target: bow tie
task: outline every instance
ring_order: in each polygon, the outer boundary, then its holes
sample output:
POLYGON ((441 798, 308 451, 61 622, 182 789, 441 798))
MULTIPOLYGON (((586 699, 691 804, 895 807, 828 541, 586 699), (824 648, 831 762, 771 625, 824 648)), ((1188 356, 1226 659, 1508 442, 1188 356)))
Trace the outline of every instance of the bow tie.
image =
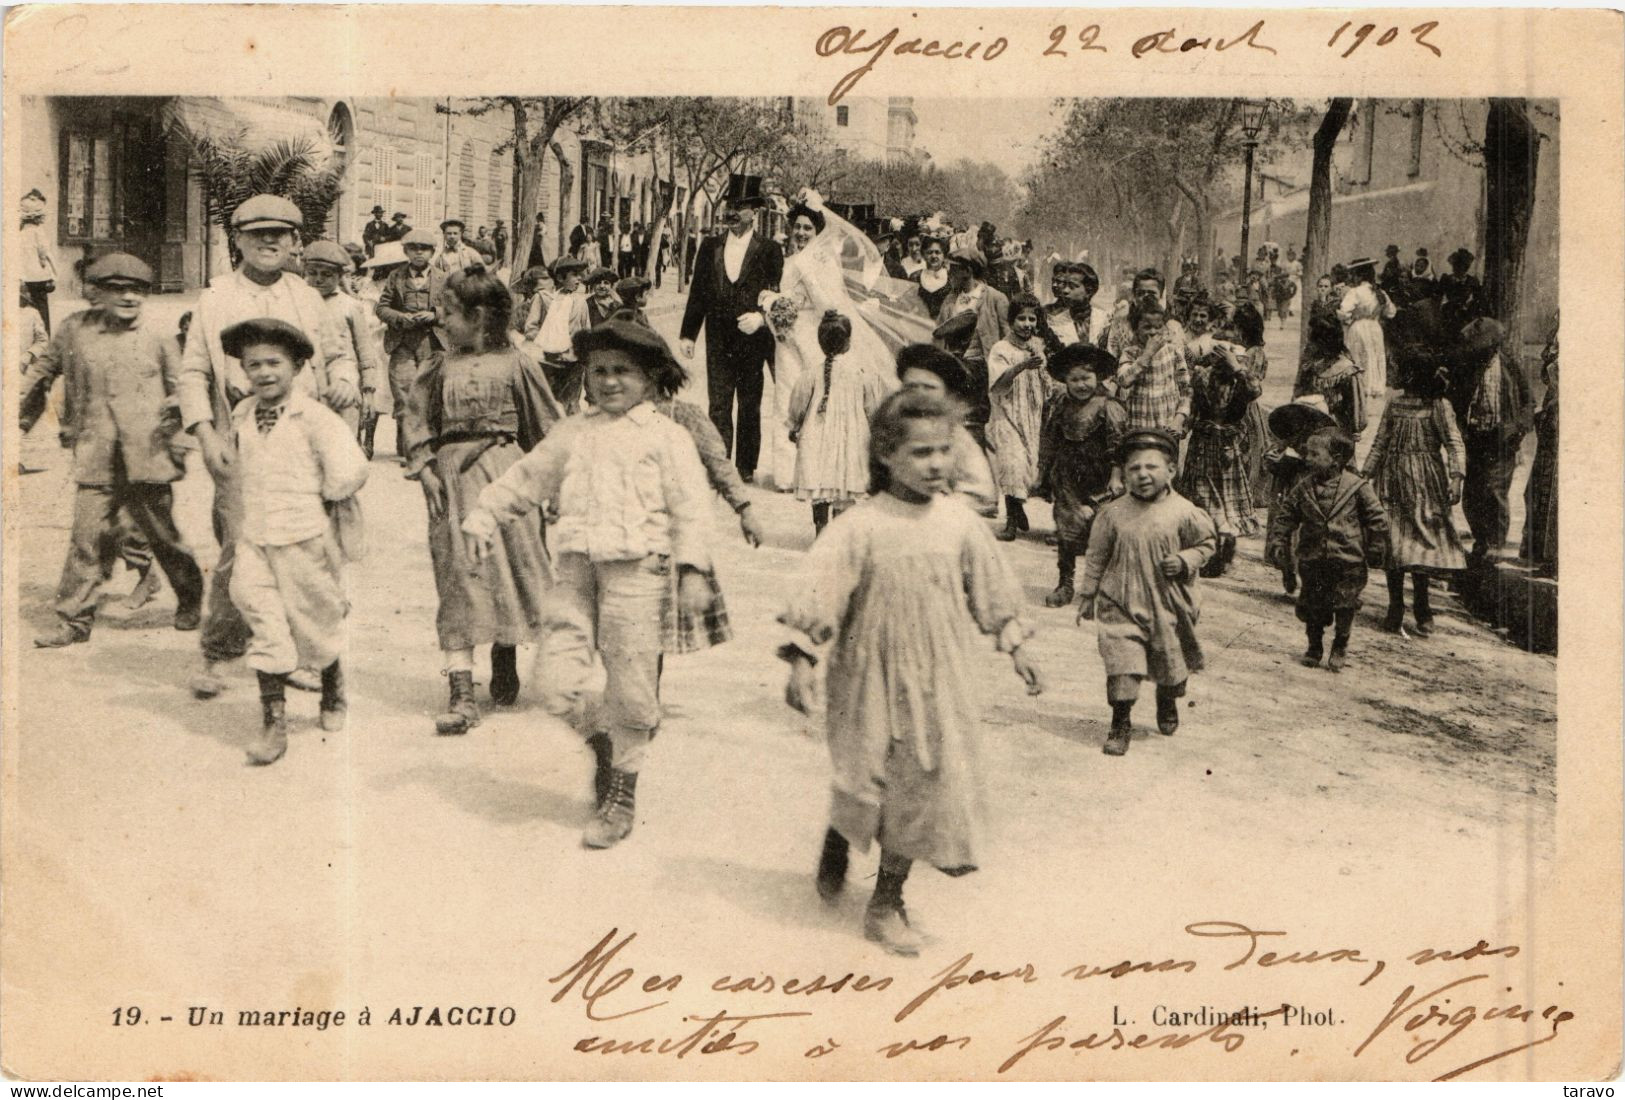
POLYGON ((257 405, 254 411, 256 427, 261 434, 267 434, 273 429, 284 409, 284 405, 267 406, 257 405))

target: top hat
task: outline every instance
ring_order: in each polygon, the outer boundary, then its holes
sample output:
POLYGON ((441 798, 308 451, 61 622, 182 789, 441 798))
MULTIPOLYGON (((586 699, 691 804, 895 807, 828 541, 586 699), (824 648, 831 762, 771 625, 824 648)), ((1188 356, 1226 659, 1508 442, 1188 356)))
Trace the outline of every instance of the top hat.
POLYGON ((149 286, 153 283, 153 274, 149 266, 135 256, 120 251, 101 257, 90 265, 84 276, 86 283, 99 284, 118 282, 136 283, 149 286))
POLYGON ((761 176, 739 174, 735 174, 730 177, 727 189, 723 198, 728 206, 738 209, 752 209, 765 206, 767 201, 762 190, 763 181, 761 176))
POLYGON ((297 206, 286 198, 270 194, 260 194, 247 199, 234 210, 231 216, 231 228, 241 231, 264 229, 280 229, 297 230, 303 227, 303 215, 297 206))

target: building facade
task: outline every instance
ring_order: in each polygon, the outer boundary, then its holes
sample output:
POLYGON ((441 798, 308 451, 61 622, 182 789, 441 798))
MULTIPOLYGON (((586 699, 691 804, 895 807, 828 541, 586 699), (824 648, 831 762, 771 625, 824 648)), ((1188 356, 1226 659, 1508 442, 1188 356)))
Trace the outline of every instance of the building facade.
MULTIPOLYGON (((1418 248, 1427 248, 1435 275, 1448 273, 1447 255, 1464 246, 1480 259, 1473 269, 1481 278, 1487 189, 1481 146, 1489 105, 1484 99, 1357 100, 1353 117, 1338 141, 1333 160, 1333 193, 1329 263, 1367 256, 1381 260, 1388 245, 1398 245, 1403 262, 1413 262, 1418 248)), ((1560 130, 1556 103, 1531 102, 1532 116, 1542 133, 1536 178, 1536 195, 1527 245, 1522 306, 1525 334, 1543 340, 1556 316, 1558 298, 1560 130)), ((1262 149, 1254 184, 1250 250, 1267 242, 1301 251, 1306 240, 1310 154, 1300 142, 1273 165, 1262 149)), ((1231 256, 1239 249, 1240 205, 1217 217, 1217 246, 1231 256)))
POLYGON ((918 156, 915 146, 915 129, 917 122, 912 97, 848 97, 833 107, 819 97, 794 97, 791 105, 796 117, 820 127, 832 145, 853 159, 893 163, 910 160, 918 156))
MULTIPOLYGON (((513 233, 515 188, 511 116, 504 107, 470 115, 474 102, 455 98, 291 97, 23 97, 19 108, 24 191, 37 187, 49 200, 45 233, 55 250, 60 292, 79 296, 79 273, 93 258, 114 251, 132 252, 153 266, 160 292, 194 291, 229 266, 225 234, 210 222, 202 182, 170 127, 177 120, 194 132, 225 138, 240 134, 250 149, 303 137, 343 168, 342 192, 321 235, 344 242, 359 242, 373 206, 407 214, 414 226, 434 228, 448 215, 464 219, 470 236, 503 220, 513 233)), ((553 259, 575 225, 619 216, 624 225, 652 220, 663 188, 682 202, 681 188, 659 177, 657 158, 622 154, 605 142, 562 127, 547 158, 539 201, 541 255, 553 259)))

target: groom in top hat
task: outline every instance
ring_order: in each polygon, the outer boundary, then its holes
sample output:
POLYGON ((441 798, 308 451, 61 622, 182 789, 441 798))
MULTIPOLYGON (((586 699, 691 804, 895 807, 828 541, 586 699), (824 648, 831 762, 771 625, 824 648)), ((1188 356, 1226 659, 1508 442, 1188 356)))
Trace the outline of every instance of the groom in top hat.
POLYGON ((760 412, 764 389, 763 365, 772 370, 775 356, 774 338, 758 303, 763 290, 778 290, 785 260, 780 245, 755 233, 755 211, 765 204, 759 176, 733 176, 720 218, 727 231, 722 237, 708 237, 700 244, 693 268, 693 280, 680 331, 682 354, 691 359, 701 327, 705 329, 709 414, 745 481, 752 480, 760 447, 760 412), (734 429, 734 401, 738 394, 737 440, 734 429))

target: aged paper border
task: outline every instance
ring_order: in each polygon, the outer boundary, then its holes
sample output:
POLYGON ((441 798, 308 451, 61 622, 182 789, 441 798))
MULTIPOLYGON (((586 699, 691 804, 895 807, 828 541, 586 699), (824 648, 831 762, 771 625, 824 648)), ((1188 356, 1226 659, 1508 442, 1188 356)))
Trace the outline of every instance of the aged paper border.
MULTIPOLYGON (((1621 22, 1617 12, 1439 9, 1442 60, 1415 51, 1369 52, 1332 64, 1319 44, 1342 17, 1330 11, 1090 10, 1086 15, 1121 40, 1169 25, 1215 35, 1235 34, 1264 17, 1279 54, 1198 52, 1134 61, 1122 50, 1050 69, 1016 60, 1039 53, 1058 14, 1042 9, 733 9, 146 7, 26 7, 8 12, 4 82, 8 110, 25 94, 385 94, 402 89, 394 73, 410 67, 414 94, 510 93, 518 73, 526 91, 625 94, 826 94, 841 74, 865 59, 821 59, 812 45, 829 26, 914 26, 943 41, 1001 34, 1012 43, 1005 63, 958 64, 889 58, 864 79, 863 94, 995 96, 1141 94, 1455 96, 1511 95, 1560 98, 1563 126, 1561 268, 1570 405, 1564 430, 1561 640, 1556 869, 1544 887, 1520 880, 1521 865, 1483 869, 1529 905, 1521 915, 1485 914, 1485 929, 1461 930, 1467 941, 1509 927, 1527 949, 1520 965, 1564 977, 1562 998, 1580 1010, 1564 1041, 1503 1062, 1489 1077, 1593 1079, 1617 1074, 1620 1056, 1621 876, 1621 477, 1625 462, 1619 366, 1625 355, 1622 327, 1621 22), (606 42, 601 27, 625 18, 639 30, 606 42), (731 40, 769 43, 759 52, 725 48, 731 40)), ((415 1077, 822 1076, 836 1071, 784 1062, 599 1064, 517 1043, 467 1062, 403 1071, 415 1077)), ((5 1069, 32 1076, 132 1073, 135 1066, 90 1058, 81 1047, 95 1041, 64 1022, 16 1020, 5 1069)), ((17 516, 5 513, 4 785, 15 792, 17 725, 17 516)), ((1221 1064, 1224 1077, 1409 1076, 1402 1063, 1372 1071, 1332 1057, 1289 1065, 1249 1058, 1221 1064)), ((211 1062, 207 1076, 327 1076, 344 1062, 282 1062, 273 1046, 257 1045, 211 1062)), ((1184 1076, 1180 1061, 1149 1057, 1129 1065, 1055 1060, 1034 1076, 1184 1076)), ((6 798, 4 872, 7 887, 43 870, 18 857, 14 799, 6 798)), ((953 1070, 871 1062, 856 1076, 960 1076, 953 1070)), ((1401 910, 1426 909, 1428 878, 1420 873, 1395 902, 1401 910)), ((5 433, 4 499, 17 499, 15 436, 5 433)), ((1410 26, 1422 16, 1416 11, 1359 11, 1361 20, 1410 26)), ((6 156, 4 209, 16 209, 20 157, 6 156)), ((18 938, 8 920, 4 957, 50 949, 18 938)), ((151 1050, 151 1063, 188 1064, 185 1044, 151 1050)), ((8 122, 5 149, 14 154, 16 136, 8 122)), ((8 386, 5 423, 15 416, 8 386)))

